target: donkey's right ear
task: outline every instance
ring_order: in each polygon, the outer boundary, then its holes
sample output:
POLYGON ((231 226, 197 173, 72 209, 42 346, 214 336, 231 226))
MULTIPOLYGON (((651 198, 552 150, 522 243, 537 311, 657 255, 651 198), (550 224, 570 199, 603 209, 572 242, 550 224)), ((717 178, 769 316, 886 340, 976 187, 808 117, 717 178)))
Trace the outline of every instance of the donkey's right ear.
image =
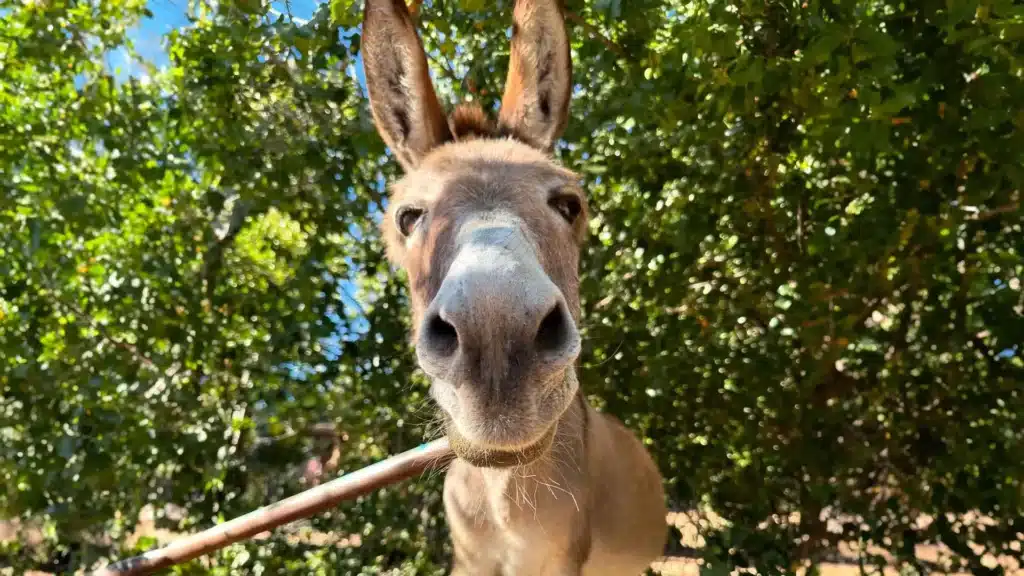
POLYGON ((453 139, 444 111, 439 102, 431 81, 424 49, 404 0, 365 0, 362 40, 362 53, 371 109, 375 124, 379 133, 406 171, 416 167, 422 157, 435 147, 453 139))

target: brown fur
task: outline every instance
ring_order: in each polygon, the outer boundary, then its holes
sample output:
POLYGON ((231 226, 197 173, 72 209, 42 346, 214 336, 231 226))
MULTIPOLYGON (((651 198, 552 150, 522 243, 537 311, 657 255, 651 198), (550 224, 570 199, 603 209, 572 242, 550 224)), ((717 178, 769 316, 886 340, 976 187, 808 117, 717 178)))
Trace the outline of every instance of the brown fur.
POLYGON ((419 168, 391 185, 389 209, 383 219, 382 228, 390 259, 406 270, 410 281, 414 327, 418 327, 424 310, 436 294, 453 257, 453 235, 459 223, 482 207, 498 201, 523 219, 540 245, 539 255, 541 263, 568 300, 575 319, 579 320, 579 293, 578 266, 579 252, 586 235, 587 205, 576 174, 552 163, 547 155, 514 140, 481 140, 469 147, 457 144, 445 144, 434 150, 419 168), (396 228, 394 215, 398 208, 411 204, 427 208, 423 241, 407 247, 396 228), (563 232, 546 201, 551 190, 578 196, 583 211, 570 231, 563 232))
POLYGON ((497 128, 492 120, 477 103, 464 103, 455 107, 449 118, 449 125, 456 140, 466 140, 474 138, 493 138, 498 136, 497 128))
POLYGON ((571 89, 572 64, 561 4, 556 1, 516 1, 514 11, 509 70, 499 115, 499 125, 507 132, 543 150, 550 150, 566 126, 571 89))
MULTIPOLYGON (((458 457, 446 476, 444 501, 455 550, 454 575, 620 576, 639 573, 660 554, 668 532, 661 474, 640 441, 613 417, 596 412, 577 391, 575 365, 546 365, 535 352, 536 327, 521 321, 523 306, 481 284, 475 284, 479 299, 469 298, 472 321, 459 327, 459 354, 480 356, 445 374, 440 393, 435 378, 433 394, 475 394, 482 411, 444 416, 494 428, 510 437, 525 438, 519 431, 540 431, 528 445, 518 444, 507 449, 472 445, 451 425, 446 428, 458 457), (540 421, 538 405, 547 411, 540 421)), ((405 176, 390 186, 390 203, 382 225, 389 258, 408 273, 415 340, 418 344, 423 322, 445 283, 460 248, 455 237, 486 214, 510 214, 526 234, 515 249, 533 251, 542 273, 558 290, 576 326, 580 318, 578 263, 587 228, 587 202, 574 173, 556 164, 548 154, 566 126, 571 85, 571 64, 561 8, 556 0, 516 0, 509 76, 497 124, 478 105, 460 105, 446 118, 432 90, 420 41, 401 0, 367 0, 363 49, 373 117, 380 133, 405 169, 405 176), (408 236, 399 231, 396 217, 414 208, 421 216, 408 236), (580 213, 569 223, 553 199, 574 198, 580 213)))
POLYGON ((426 60, 423 56, 423 47, 409 13, 403 0, 367 1, 364 17, 363 44, 372 48, 363 50, 366 81, 371 101, 375 103, 372 109, 375 124, 389 127, 380 134, 405 168, 414 167, 418 159, 440 142, 450 141, 452 137, 442 108, 433 89, 426 60), (415 92, 416 98, 406 97, 415 92))

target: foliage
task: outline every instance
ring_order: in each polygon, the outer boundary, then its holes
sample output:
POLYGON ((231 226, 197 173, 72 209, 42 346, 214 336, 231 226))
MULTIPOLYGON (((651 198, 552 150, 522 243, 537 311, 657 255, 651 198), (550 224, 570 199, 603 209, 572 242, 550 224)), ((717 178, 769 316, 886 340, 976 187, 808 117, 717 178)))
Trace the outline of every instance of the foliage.
MULTIPOLYGON (((583 381, 594 400, 647 439, 667 479, 675 508, 708 507, 729 522, 704 534, 709 569, 755 565, 761 572, 788 571, 805 559, 819 560, 842 540, 879 547, 917 568, 914 544, 942 541, 973 571, 985 571, 978 551, 1020 556, 1022 455, 1024 305, 1020 192, 1024 178, 1024 7, 1010 0, 792 1, 570 0, 567 4, 577 84, 569 129, 557 155, 584 178, 595 214, 583 269, 586 344, 583 381), (986 527, 964 520, 972 510, 992 520, 986 527)), ((166 36, 170 64, 128 78, 110 67, 110 53, 132 53, 129 30, 149 12, 142 0, 42 1, 0 5, 0 373, 0 515, 43 522, 40 546, 7 545, 3 562, 24 568, 57 554, 71 567, 126 553, 124 535, 145 503, 183 507, 174 529, 192 531, 304 489, 297 469, 323 448, 305 431, 312 422, 336 422, 343 432, 341 472, 422 442, 430 405, 408 349, 403 284, 384 262, 375 223, 385 199, 382 183, 398 170, 372 129, 358 74, 360 1, 332 0, 303 22, 261 2, 192 3, 190 25, 166 36)), ((361 535, 359 547, 310 546, 281 535, 238 545, 178 573, 435 573, 448 558, 437 476, 391 487, 309 523, 319 530, 361 535)), ((496 106, 506 71, 510 2, 428 1, 417 11, 440 93, 450 104, 468 96, 496 106)))

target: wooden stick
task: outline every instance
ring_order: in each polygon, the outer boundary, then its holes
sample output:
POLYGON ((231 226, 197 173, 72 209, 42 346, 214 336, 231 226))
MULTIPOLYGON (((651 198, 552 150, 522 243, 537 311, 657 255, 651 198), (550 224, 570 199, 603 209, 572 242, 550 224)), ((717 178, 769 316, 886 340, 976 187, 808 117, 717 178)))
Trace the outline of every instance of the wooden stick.
POLYGON ((131 576, 151 574, 158 570, 185 562, 293 521, 315 515, 335 506, 342 501, 352 499, 419 474, 428 468, 448 461, 453 456, 447 439, 443 438, 412 449, 257 510, 199 533, 185 537, 166 546, 135 557, 123 560, 94 571, 92 576, 131 576))

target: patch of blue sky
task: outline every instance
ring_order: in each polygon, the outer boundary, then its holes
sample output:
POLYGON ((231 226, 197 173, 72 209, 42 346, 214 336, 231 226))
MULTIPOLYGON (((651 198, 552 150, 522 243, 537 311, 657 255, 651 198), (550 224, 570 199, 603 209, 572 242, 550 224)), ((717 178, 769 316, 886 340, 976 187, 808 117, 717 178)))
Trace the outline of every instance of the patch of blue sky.
POLYGON ((308 21, 323 2, 318 2, 314 0, 294 0, 280 1, 271 2, 271 8, 281 13, 287 14, 301 21, 308 21))
POLYGON ((174 30, 182 29, 190 24, 187 8, 187 0, 150 0, 147 6, 153 15, 152 18, 144 18, 128 32, 128 36, 131 40, 139 57, 159 68, 166 66, 169 62, 164 41, 165 35, 174 30))
POLYGON ((996 355, 999 358, 1007 358, 1007 359, 1015 357, 1019 348, 1017 345, 1012 346, 1012 347, 1005 349, 996 355))

